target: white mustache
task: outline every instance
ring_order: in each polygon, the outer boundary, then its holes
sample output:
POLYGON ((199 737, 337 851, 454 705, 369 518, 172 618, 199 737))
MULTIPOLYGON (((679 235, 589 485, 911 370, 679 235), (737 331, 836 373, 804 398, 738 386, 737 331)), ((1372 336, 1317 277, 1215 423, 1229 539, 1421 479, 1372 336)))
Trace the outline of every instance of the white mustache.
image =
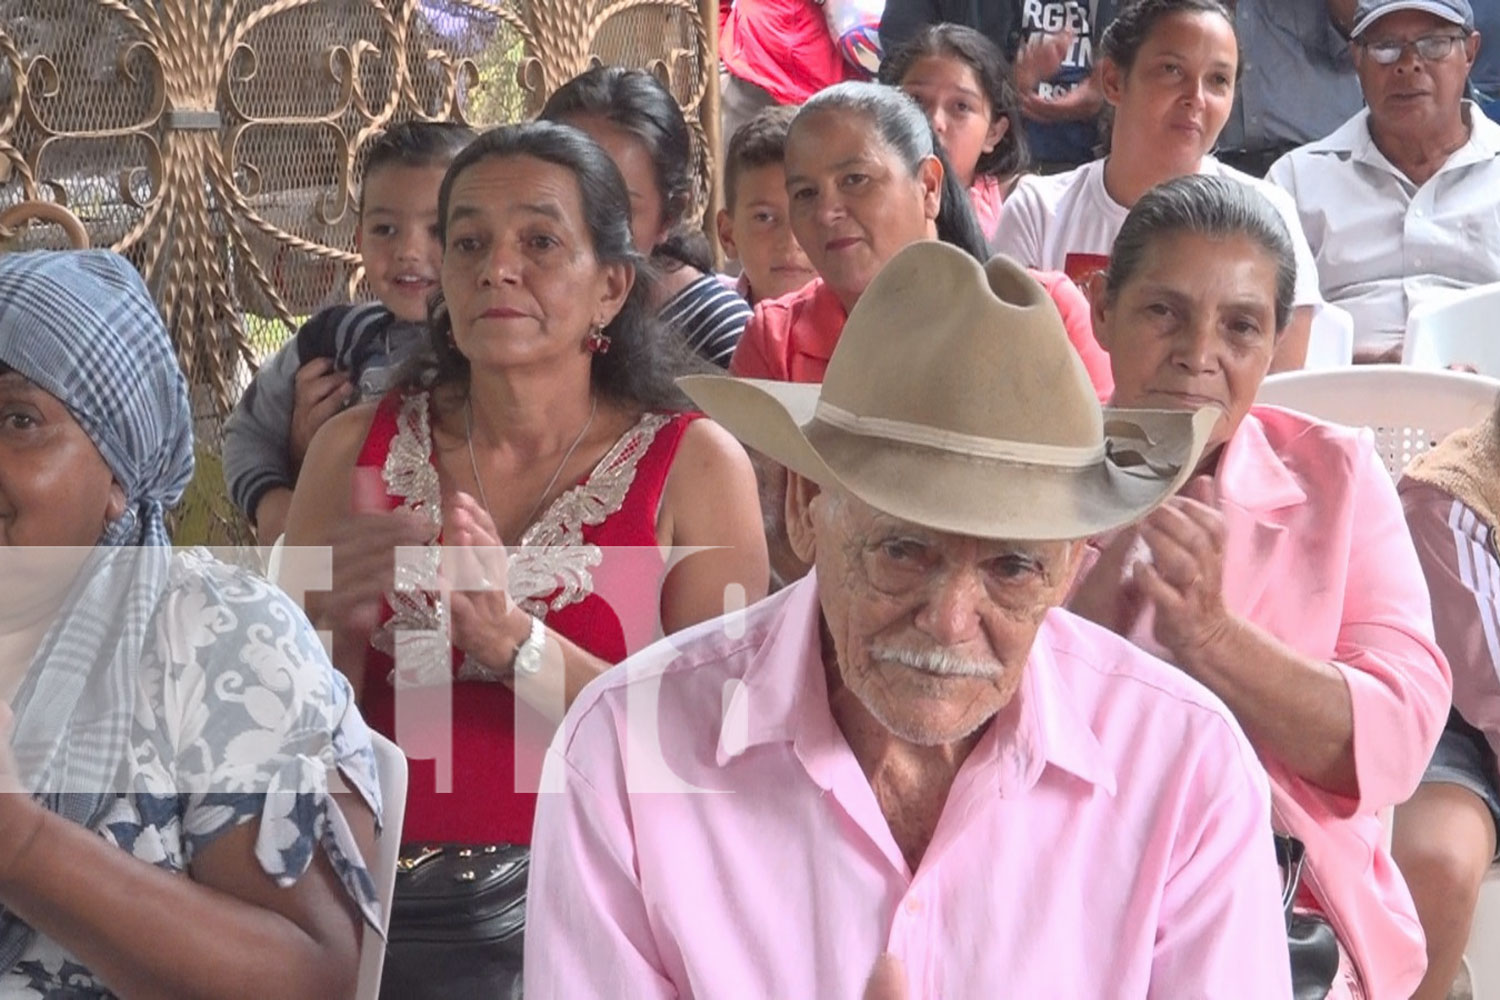
POLYGON ((890 662, 936 675, 955 677, 993 678, 1002 671, 1001 665, 992 658, 966 656, 939 647, 919 650, 900 647, 882 647, 873 647, 869 653, 873 659, 890 662))

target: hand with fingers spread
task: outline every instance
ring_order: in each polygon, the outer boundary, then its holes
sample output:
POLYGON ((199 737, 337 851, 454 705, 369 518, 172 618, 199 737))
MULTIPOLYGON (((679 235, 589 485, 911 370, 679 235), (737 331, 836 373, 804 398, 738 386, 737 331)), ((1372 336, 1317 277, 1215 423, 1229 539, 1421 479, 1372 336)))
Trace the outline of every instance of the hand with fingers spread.
POLYGON ((1153 512, 1140 524, 1140 535, 1151 553, 1151 561, 1138 563, 1133 572, 1133 581, 1142 599, 1154 607, 1154 638, 1172 654, 1175 663, 1190 672, 1200 656, 1230 632, 1234 617, 1225 604, 1223 593, 1224 528, 1222 515, 1206 501, 1210 496, 1208 481, 1201 478, 1153 512))
POLYGON ((454 645, 495 674, 504 674, 514 658, 516 647, 525 640, 529 624, 507 591, 508 555, 488 512, 472 496, 459 491, 446 500, 444 508, 445 542, 443 576, 445 585, 453 587, 450 598, 452 636, 454 645))
POLYGON ((1068 610, 1120 635, 1131 635, 1144 609, 1144 602, 1133 580, 1134 565, 1146 556, 1137 526, 1129 526, 1116 532, 1102 543, 1098 558, 1074 591, 1067 604, 1068 610))
POLYGON ((900 960, 887 952, 878 957, 863 994, 863 1000, 906 1000, 909 995, 906 984, 906 977, 904 967, 900 960))
POLYGON ((1075 42, 1075 34, 1070 28, 1057 33, 1047 32, 1035 36, 1018 49, 1013 65, 1013 69, 1017 86, 1023 98, 1037 94, 1041 84, 1055 77, 1060 70, 1068 52, 1075 42))
POLYGON ((300 367, 294 379, 294 405, 289 437, 289 448, 293 464, 300 467, 314 434, 332 416, 344 409, 353 398, 354 386, 346 373, 336 369, 331 358, 315 358, 300 367))

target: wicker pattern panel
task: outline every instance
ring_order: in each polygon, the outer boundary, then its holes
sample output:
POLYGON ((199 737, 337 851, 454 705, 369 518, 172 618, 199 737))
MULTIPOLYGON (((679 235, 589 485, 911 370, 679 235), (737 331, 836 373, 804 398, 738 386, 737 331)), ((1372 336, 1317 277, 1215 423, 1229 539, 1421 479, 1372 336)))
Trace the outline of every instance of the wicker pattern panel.
MULTIPOLYGON (((675 92, 693 124, 699 161, 699 221, 710 203, 714 128, 702 124, 716 103, 713 46, 694 0, 0 0, 0 212, 27 200, 62 204, 82 222, 93 245, 115 248, 135 261, 156 295, 195 393, 202 453, 213 454, 222 420, 259 357, 316 308, 357 295, 361 274, 354 246, 356 181, 361 155, 375 132, 392 121, 414 118, 464 120, 479 127, 533 116, 551 90, 597 60, 650 68, 675 92)), ((54 224, 19 230, 10 246, 65 246, 68 236, 54 224)), ((229 523, 214 524, 206 537, 219 541, 242 533, 229 523)))

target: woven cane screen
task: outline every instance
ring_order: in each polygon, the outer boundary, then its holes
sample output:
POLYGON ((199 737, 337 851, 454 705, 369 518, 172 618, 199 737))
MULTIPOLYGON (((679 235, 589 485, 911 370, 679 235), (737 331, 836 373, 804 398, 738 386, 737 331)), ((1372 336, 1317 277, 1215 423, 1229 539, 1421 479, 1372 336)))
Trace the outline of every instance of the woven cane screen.
MULTIPOLYGON (((27 200, 60 203, 82 222, 93 245, 122 251, 139 267, 160 305, 195 393, 201 467, 177 530, 180 542, 228 542, 246 537, 223 496, 216 455, 219 428, 258 359, 286 338, 301 317, 359 293, 360 269, 353 247, 356 181, 363 149, 383 125, 408 118, 453 119, 484 126, 532 117, 550 91, 596 60, 651 69, 674 91, 693 125, 697 149, 701 221, 713 176, 703 124, 715 67, 696 0, 6 0, 0 0, 0 214, 27 200)), ((9 249, 67 245, 62 228, 40 223, 4 235, 9 249)))

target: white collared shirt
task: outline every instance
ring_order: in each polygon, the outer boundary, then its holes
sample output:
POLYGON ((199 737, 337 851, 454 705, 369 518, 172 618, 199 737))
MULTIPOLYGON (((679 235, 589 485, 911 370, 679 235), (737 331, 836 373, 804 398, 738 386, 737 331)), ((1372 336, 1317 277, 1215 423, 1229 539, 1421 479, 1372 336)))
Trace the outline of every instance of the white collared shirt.
POLYGON ((1414 307, 1474 286, 1500 280, 1500 127, 1466 101, 1464 108, 1472 127, 1468 142, 1452 154, 1438 172, 1419 188, 1376 148, 1369 129, 1369 110, 1363 110, 1327 137, 1294 150, 1273 164, 1267 178, 1291 194, 1297 205, 1303 230, 1315 256, 1323 298, 1348 310, 1355 321, 1356 353, 1373 353, 1397 347, 1403 342, 1408 316, 1414 307))

